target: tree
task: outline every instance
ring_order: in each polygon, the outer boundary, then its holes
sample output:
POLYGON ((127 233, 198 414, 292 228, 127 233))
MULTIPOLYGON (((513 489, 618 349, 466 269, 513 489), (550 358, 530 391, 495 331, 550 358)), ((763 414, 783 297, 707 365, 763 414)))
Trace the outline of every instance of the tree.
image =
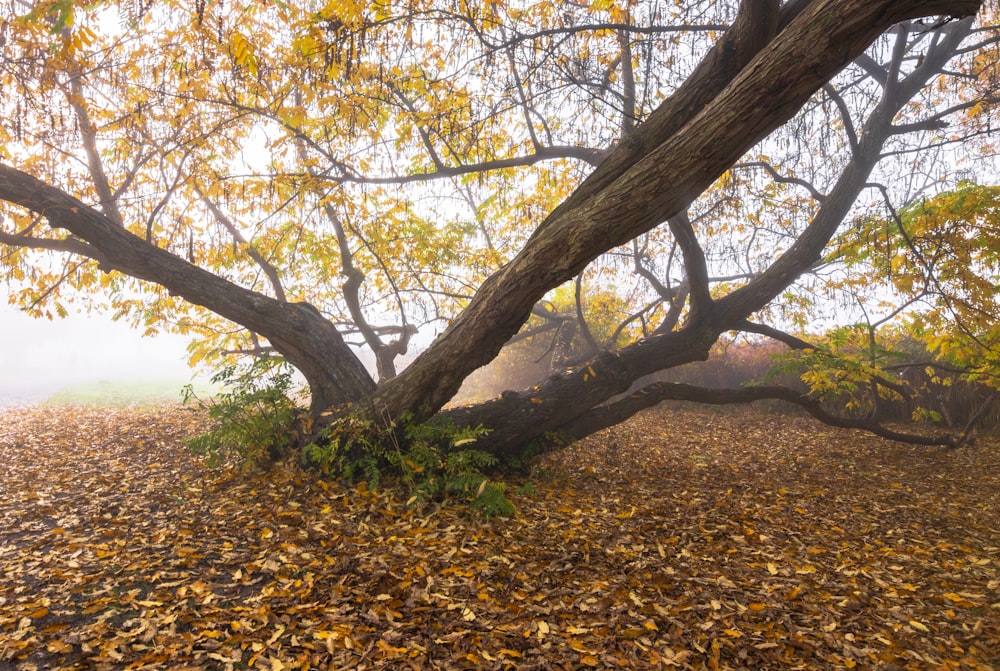
MULTIPOLYGON (((0 138, 1 246, 14 301, 41 315, 75 294, 150 329, 169 328, 200 337, 193 358, 278 353, 305 375, 317 428, 352 413, 385 421, 440 416, 491 430, 478 445, 499 455, 515 456, 545 434, 587 435, 664 399, 729 402, 778 397, 804 406, 823 420, 903 437, 868 421, 838 418, 813 397, 776 387, 715 391, 658 383, 632 388, 645 375, 706 358, 720 336, 733 330, 778 339, 794 347, 816 347, 783 331, 823 302, 806 299, 822 289, 848 296, 830 241, 877 208, 858 199, 870 193, 896 209, 955 181, 940 166, 948 146, 985 155, 987 130, 970 127, 993 94, 995 30, 974 21, 981 0, 828 0, 589 3, 465 3, 197 4, 193 13, 167 3, 110 6, 57 0, 2 24, 4 109, 0 138), (526 327, 576 340, 566 364, 532 387, 466 406, 446 407, 470 373, 488 363, 526 327), (587 287, 615 284, 624 308, 613 338, 598 340, 588 325, 587 287), (447 325, 401 372, 396 365, 418 332, 447 325), (550 291, 575 280, 574 310, 550 311, 544 302, 550 291), (349 340, 356 336, 372 355, 379 380, 370 375, 349 340), (949 120, 966 115, 970 128, 943 136, 949 120)), ((876 369, 875 384, 893 384, 876 369)))

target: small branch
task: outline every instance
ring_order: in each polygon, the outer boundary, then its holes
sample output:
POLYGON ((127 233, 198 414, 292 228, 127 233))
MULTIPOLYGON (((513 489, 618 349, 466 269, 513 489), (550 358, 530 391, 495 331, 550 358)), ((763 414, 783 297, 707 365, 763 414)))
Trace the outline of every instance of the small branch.
POLYGON ((436 169, 440 171, 446 168, 434 147, 432 140, 429 134, 422 124, 418 123, 418 113, 413 103, 395 86, 387 80, 386 84, 390 90, 399 99, 406 110, 413 116, 414 124, 429 155, 436 169))
POLYGON ((996 394, 992 392, 990 394, 967 422, 964 427, 961 434, 961 441, 965 442, 971 439, 972 433, 976 424, 990 408, 996 399, 996 394))
POLYGON ((817 349, 816 345, 810 343, 797 337, 770 326, 762 324, 753 323, 748 320, 745 320, 737 325, 739 329, 745 332, 763 335, 772 339, 783 343, 792 349, 797 350, 817 349))
POLYGON ((636 124, 636 90, 634 72, 632 62, 632 55, 629 32, 622 29, 618 34, 618 39, 621 50, 622 84, 622 95, 623 105, 620 129, 620 135, 623 140, 631 134, 636 124))
POLYGON ((697 24, 674 26, 657 26, 645 27, 624 23, 612 23, 581 24, 558 28, 547 29, 531 33, 519 34, 501 43, 494 45, 484 42, 488 46, 497 50, 505 49, 523 42, 536 40, 545 37, 556 35, 567 35, 584 32, 609 31, 625 31, 638 34, 655 35, 684 32, 721 32, 730 28, 725 24, 697 24))
POLYGON ((246 248, 248 254, 258 265, 267 276, 277 299, 283 303, 287 301, 278 270, 260 254, 253 245, 249 243, 229 217, 223 212, 213 200, 207 197, 199 187, 195 185, 195 190, 202 202, 220 225, 227 230, 235 241, 246 248))
POLYGON ((113 193, 97 146, 97 132, 83 103, 83 87, 81 81, 82 76, 77 65, 72 65, 71 70, 70 90, 66 94, 67 99, 79 123, 81 139, 86 156, 90 175, 98 196, 102 212, 112 221, 120 227, 124 227, 124 221, 113 193))
POLYGON ((798 177, 781 175, 775 168, 768 163, 763 161, 753 161, 735 164, 732 169, 751 168, 760 168, 768 172, 774 181, 783 184, 795 184, 807 190, 814 200, 821 203, 825 200, 826 196, 818 191, 812 183, 798 177))
POLYGON ((277 351, 275 348, 267 346, 260 345, 250 348, 243 348, 223 350, 222 349, 221 354, 226 355, 251 356, 256 357, 262 357, 273 356, 277 351))
POLYGON ((875 61, 872 57, 865 53, 856 58, 854 62, 872 78, 884 88, 888 79, 888 74, 885 68, 875 61))
POLYGON ((846 103, 841 96, 830 83, 823 85, 823 89, 834 103, 840 114, 849 143, 851 150, 851 155, 856 156, 859 152, 859 139, 852 120, 850 112, 846 103))
POLYGON ((92 259, 101 263, 105 261, 105 256, 91 245, 83 241, 71 237, 59 239, 35 238, 22 235, 13 235, 0 231, 0 243, 16 247, 72 253, 92 259))
POLYGON ((632 251, 634 272, 646 279, 659 296, 664 300, 671 303, 673 302, 673 291, 662 283, 656 275, 648 268, 643 264, 643 253, 640 249, 638 243, 638 237, 632 240, 633 253, 632 251))
POLYGON ((518 72, 514 51, 513 49, 505 49, 512 79, 514 83, 518 98, 518 102, 523 112, 525 125, 533 147, 536 151, 542 147, 535 131, 530 108, 525 90, 518 72))

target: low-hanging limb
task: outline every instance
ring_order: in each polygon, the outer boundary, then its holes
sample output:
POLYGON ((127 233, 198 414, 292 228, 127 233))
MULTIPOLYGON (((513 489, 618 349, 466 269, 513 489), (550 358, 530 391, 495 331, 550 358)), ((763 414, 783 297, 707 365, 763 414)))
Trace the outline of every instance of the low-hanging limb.
POLYGON ((766 400, 778 400, 799 406, 822 423, 838 428, 859 429, 890 440, 918 445, 955 447, 967 441, 968 434, 953 434, 923 435, 893 430, 870 419, 860 419, 843 417, 827 411, 817 399, 784 386, 754 386, 737 389, 712 389, 679 383, 658 382, 643 387, 620 400, 597 408, 560 428, 560 432, 574 438, 583 437, 617 424, 640 411, 666 401, 688 401, 706 404, 744 404, 766 400))

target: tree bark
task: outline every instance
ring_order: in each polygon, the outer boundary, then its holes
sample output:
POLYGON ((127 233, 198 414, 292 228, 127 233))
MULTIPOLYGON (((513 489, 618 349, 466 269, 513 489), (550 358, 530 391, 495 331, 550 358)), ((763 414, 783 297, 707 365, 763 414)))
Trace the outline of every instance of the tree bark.
POLYGON ((971 16, 979 9, 980 0, 816 0, 810 3, 790 3, 796 14, 787 21, 758 19, 757 29, 785 25, 774 38, 751 40, 754 3, 745 3, 729 39, 722 40, 734 56, 714 50, 678 93, 687 101, 706 101, 700 106, 665 102, 650 130, 644 125, 609 157, 610 168, 600 168, 569 199, 542 222, 520 253, 480 287, 472 301, 447 329, 407 370, 378 389, 374 404, 394 416, 412 411, 419 419, 433 414, 453 396, 467 375, 496 356, 503 344, 522 326, 534 304, 551 289, 574 277, 596 256, 656 226, 681 211, 754 144, 792 117, 811 95, 890 26, 902 20, 937 14, 971 16))

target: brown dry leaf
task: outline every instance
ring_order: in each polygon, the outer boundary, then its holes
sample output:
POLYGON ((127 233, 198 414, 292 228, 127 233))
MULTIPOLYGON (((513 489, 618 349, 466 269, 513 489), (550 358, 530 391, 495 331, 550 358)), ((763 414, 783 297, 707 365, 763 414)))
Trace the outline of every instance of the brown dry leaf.
POLYGON ((203 669, 421 668, 918 669, 996 670, 1000 617, 995 596, 1000 580, 1000 446, 984 438, 977 448, 946 451, 893 444, 870 436, 834 430, 805 419, 761 413, 655 409, 540 461, 533 482, 540 495, 516 500, 520 515, 512 520, 484 520, 459 507, 410 508, 397 492, 321 481, 289 462, 252 478, 205 468, 181 443, 198 429, 199 416, 177 409, 33 408, 4 411, 0 433, 0 669, 198 668, 203 669))

